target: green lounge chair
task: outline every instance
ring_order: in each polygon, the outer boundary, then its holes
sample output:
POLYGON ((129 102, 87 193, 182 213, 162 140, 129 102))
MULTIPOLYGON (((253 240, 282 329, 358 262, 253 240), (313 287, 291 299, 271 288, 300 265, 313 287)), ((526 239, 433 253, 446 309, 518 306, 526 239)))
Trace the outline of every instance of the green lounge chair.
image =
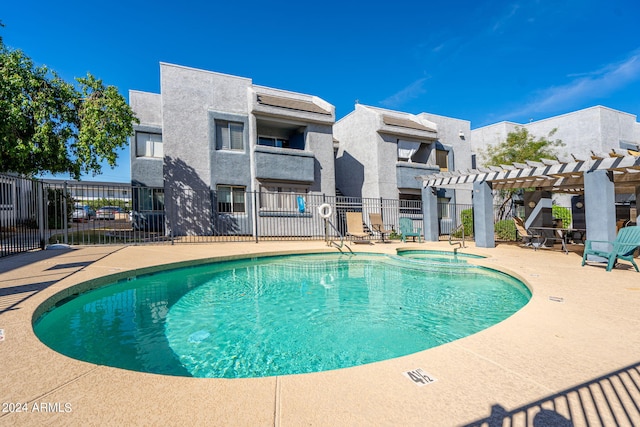
POLYGON ((400 218, 399 221, 400 232, 402 237, 401 238, 404 243, 406 243, 406 237, 413 237, 413 241, 415 242, 415 238, 418 237, 418 242, 421 243, 421 233, 422 229, 418 228, 414 229, 413 222, 412 218, 400 218))
POLYGON ((618 259, 625 260, 631 262, 637 272, 640 271, 634 259, 634 254, 636 250, 640 245, 640 226, 633 226, 621 228, 614 242, 606 241, 586 240, 582 264, 583 267, 587 260, 587 255, 593 255, 607 259, 607 266, 606 271, 610 271, 616 264, 618 259), (594 249, 593 246, 594 243, 600 244, 601 249, 594 249), (611 250, 603 249, 605 243, 611 250))

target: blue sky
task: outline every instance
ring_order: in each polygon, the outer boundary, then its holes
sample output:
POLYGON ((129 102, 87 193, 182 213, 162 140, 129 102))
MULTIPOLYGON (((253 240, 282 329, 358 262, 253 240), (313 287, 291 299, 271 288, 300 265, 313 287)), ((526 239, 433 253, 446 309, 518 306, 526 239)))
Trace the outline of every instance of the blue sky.
MULTIPOLYGON (((353 110, 355 102, 413 113, 427 112, 471 121, 472 129, 504 120, 524 123, 600 104, 636 115, 640 114, 640 2, 633 0, 436 1, 355 2, 330 0, 319 2, 185 0, 181 2, 118 0, 108 2, 7 0, 0 10, 0 19, 6 26, 0 30, 6 45, 24 50, 36 63, 47 65, 68 81, 90 72, 128 96, 129 89, 159 92, 159 62, 166 62, 251 78, 255 84, 315 95, 335 105, 337 120, 353 110)), ((102 176, 83 178, 127 182, 129 178, 128 148, 121 154, 118 169, 104 168, 102 176)))

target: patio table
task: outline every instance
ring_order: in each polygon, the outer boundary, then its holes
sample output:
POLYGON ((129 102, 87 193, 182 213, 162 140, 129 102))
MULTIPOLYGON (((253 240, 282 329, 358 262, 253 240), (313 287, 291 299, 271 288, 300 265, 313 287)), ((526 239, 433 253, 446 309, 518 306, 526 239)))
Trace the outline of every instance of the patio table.
POLYGON ((548 242, 560 242, 562 246, 562 250, 568 255, 568 249, 567 244, 572 237, 575 232, 580 232, 583 236, 585 230, 581 229, 566 228, 558 227, 530 227, 529 229, 533 232, 539 235, 545 239, 541 244, 542 247, 548 242))

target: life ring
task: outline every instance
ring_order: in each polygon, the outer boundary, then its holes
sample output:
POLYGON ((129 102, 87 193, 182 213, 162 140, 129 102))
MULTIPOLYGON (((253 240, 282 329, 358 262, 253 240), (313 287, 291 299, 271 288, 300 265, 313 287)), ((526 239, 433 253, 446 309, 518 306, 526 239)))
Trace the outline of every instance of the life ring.
POLYGON ((325 203, 318 206, 318 211, 320 216, 325 219, 329 218, 332 214, 332 209, 331 205, 325 203))

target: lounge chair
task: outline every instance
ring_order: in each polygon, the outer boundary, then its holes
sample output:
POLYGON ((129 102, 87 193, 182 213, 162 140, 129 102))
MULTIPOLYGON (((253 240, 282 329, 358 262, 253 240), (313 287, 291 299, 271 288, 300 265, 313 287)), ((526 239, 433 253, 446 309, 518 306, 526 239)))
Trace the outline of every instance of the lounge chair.
POLYGON ((413 237, 413 241, 415 242, 415 238, 418 237, 418 241, 420 244, 422 235, 421 233, 422 229, 420 228, 414 228, 413 221, 411 218, 400 218, 399 221, 400 232, 402 237, 401 238, 405 244, 407 237, 413 237))
POLYGON ((381 238, 381 242, 385 243, 385 234, 388 234, 395 230, 391 229, 386 229, 383 223, 381 214, 377 213, 370 213, 369 216, 371 227, 373 231, 380 234, 381 238))
POLYGON ((355 238, 354 243, 371 243, 367 240, 364 239, 370 236, 368 233, 364 231, 362 219, 362 214, 359 212, 346 212, 347 222, 347 230, 346 235, 350 237, 355 238))
POLYGON ((524 221, 519 217, 513 217, 516 229, 522 240, 524 246, 530 246, 537 250, 537 248, 541 246, 544 237, 538 234, 534 234, 528 231, 525 227, 524 221))
POLYGON ((625 227, 620 229, 615 240, 611 241, 586 240, 583 256, 582 265, 583 267, 587 261, 588 255, 592 255, 605 258, 607 263, 606 271, 610 271, 617 263, 618 259, 629 261, 633 266, 637 272, 640 271, 634 259, 634 254, 637 248, 640 247, 640 226, 625 227), (593 249, 593 243, 598 244, 599 249, 593 249), (608 250, 604 249, 605 246, 612 249, 608 250))

